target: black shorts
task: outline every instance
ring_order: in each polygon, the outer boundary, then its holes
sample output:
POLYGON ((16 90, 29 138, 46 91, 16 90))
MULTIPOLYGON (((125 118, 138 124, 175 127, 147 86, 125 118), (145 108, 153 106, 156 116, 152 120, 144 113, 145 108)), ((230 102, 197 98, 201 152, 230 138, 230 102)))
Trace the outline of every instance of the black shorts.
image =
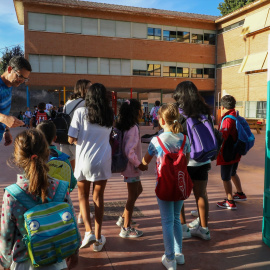
POLYGON ((223 181, 230 181, 232 176, 235 176, 237 171, 238 166, 238 162, 236 163, 235 163, 228 165, 221 165, 221 177, 223 181))
POLYGON ((187 169, 190 176, 192 180, 207 181, 208 179, 208 172, 210 171, 211 167, 211 163, 210 163, 199 166, 188 166, 187 169))

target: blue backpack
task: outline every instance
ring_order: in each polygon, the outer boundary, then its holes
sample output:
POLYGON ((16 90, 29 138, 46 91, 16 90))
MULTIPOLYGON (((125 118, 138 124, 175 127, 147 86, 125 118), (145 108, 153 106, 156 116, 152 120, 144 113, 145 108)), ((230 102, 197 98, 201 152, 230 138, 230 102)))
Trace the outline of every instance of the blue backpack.
POLYGON ((10 193, 12 197, 20 202, 24 207, 28 209, 24 214, 26 234, 22 236, 28 251, 28 253, 32 263, 35 267, 48 265, 60 262, 77 251, 81 243, 81 240, 75 217, 73 213, 73 207, 64 201, 65 196, 68 188, 68 182, 60 181, 56 193, 51 201, 47 203, 39 203, 35 201, 28 195, 16 183, 5 188, 10 193))
POLYGON ((231 115, 227 115, 223 118, 220 127, 221 130, 224 119, 229 118, 230 118, 236 121, 236 128, 238 133, 238 137, 236 142, 234 145, 234 152, 239 154, 242 155, 246 155, 249 150, 253 147, 255 142, 255 138, 252 132, 251 131, 249 126, 247 122, 244 117, 239 116, 237 111, 237 117, 231 115))

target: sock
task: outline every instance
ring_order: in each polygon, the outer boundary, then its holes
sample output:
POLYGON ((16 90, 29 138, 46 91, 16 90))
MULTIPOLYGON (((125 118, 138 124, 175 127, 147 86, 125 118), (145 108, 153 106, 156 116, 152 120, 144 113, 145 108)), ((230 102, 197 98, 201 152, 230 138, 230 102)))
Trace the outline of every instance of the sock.
POLYGON ((208 231, 208 227, 201 227, 205 230, 208 231))
POLYGON ((94 232, 92 231, 88 232, 85 232, 85 236, 86 234, 87 236, 91 234, 94 234, 94 232))

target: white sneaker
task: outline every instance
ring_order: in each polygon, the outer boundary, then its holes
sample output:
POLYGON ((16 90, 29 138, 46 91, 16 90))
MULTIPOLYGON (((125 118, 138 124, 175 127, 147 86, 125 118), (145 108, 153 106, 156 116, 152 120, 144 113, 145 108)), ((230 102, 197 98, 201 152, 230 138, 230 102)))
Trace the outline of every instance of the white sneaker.
MULTIPOLYGON (((124 218, 121 216, 119 216, 118 221, 116 223, 117 226, 122 227, 124 226, 124 218)), ((130 225, 136 225, 136 222, 132 220, 131 219, 130 225)))
POLYGON ((177 268, 177 266, 176 259, 173 260, 169 260, 167 259, 165 253, 162 257, 162 264, 169 270, 176 270, 177 268))
POLYGON ((189 222, 189 227, 192 228, 197 228, 199 226, 200 222, 200 218, 199 217, 197 218, 190 223, 189 222))
POLYGON ((200 226, 197 226, 199 227, 190 230, 192 236, 200 237, 201 238, 205 240, 209 240, 211 239, 210 235, 210 231, 205 229, 200 226))
POLYGON ((198 214, 198 210, 192 210, 191 213, 192 216, 196 217, 200 216, 198 214))
POLYGON ((106 240, 105 236, 101 235, 101 242, 97 241, 93 244, 93 251, 97 252, 101 251, 106 242, 106 240))
POLYGON ((90 232, 92 233, 85 233, 85 235, 81 245, 80 248, 84 248, 89 246, 95 242, 96 242, 96 238, 94 234, 94 232, 90 232))
POLYGON ((189 229, 187 225, 185 224, 183 224, 181 225, 182 229, 182 239, 187 239, 191 238, 190 230, 189 229))
POLYGON ((178 265, 179 264, 180 265, 185 264, 185 260, 184 255, 183 253, 178 253, 180 254, 175 254, 175 258, 178 265))
MULTIPOLYGON (((84 223, 83 220, 82 216, 79 214, 78 216, 77 223, 79 224, 83 224, 84 223)), ((92 213, 90 211, 90 218, 93 219, 93 217, 94 217, 92 213)))

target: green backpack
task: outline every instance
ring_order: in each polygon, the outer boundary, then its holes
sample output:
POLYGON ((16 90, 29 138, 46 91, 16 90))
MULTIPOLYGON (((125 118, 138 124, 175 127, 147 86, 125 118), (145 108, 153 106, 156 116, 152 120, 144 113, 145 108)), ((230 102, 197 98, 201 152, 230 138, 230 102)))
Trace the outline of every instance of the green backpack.
POLYGON ((28 195, 16 183, 5 188, 14 199, 18 200, 24 207, 28 209, 24 214, 25 226, 27 234, 23 236, 23 240, 26 244, 31 261, 35 267, 48 265, 60 262, 71 255, 75 253, 81 244, 81 240, 72 206, 64 201, 65 196, 67 192, 69 183, 64 181, 59 181, 59 185, 53 198, 50 202, 46 203, 36 202, 28 195))

